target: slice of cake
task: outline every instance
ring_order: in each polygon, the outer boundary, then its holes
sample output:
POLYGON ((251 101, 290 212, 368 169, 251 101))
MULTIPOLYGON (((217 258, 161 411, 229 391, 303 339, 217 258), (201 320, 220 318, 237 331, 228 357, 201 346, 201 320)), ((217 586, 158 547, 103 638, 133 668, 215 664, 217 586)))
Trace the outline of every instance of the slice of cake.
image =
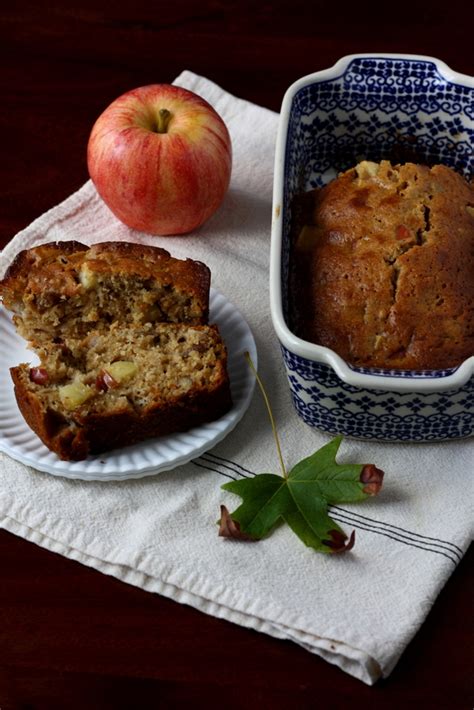
POLYGON ((138 325, 149 322, 180 322, 192 324, 207 324, 209 303, 210 271, 206 265, 190 259, 182 260, 174 258, 164 249, 123 242, 102 242, 91 247, 72 241, 45 244, 19 253, 0 283, 0 294, 6 307, 14 313, 14 321, 20 335, 34 344, 74 335, 83 335, 93 329, 107 329, 112 322, 138 325))
POLYGON ((231 407, 226 348, 215 325, 207 325, 210 275, 207 267, 199 262, 175 259, 162 249, 122 243, 105 243, 89 248, 73 242, 45 245, 20 253, 0 285, 4 304, 12 310, 19 332, 28 340, 40 359, 39 366, 20 365, 11 369, 18 405, 28 424, 48 447, 63 459, 74 460, 157 436, 185 430, 220 417, 231 407))

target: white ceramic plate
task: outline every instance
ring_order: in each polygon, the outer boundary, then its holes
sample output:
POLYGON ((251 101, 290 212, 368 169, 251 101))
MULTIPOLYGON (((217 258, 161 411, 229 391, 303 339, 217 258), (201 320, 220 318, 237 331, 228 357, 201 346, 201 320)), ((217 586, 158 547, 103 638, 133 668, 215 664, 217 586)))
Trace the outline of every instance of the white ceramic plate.
POLYGON ((234 406, 228 413, 219 419, 185 432, 157 438, 75 462, 66 462, 61 460, 43 444, 25 422, 17 406, 8 369, 22 362, 37 362, 36 356, 26 349, 25 342, 18 336, 6 310, 0 306, 0 449, 13 458, 40 471, 68 478, 105 481, 138 478, 174 468, 190 461, 211 448, 225 437, 237 424, 249 405, 256 380, 243 355, 247 350, 256 366, 257 354, 254 339, 248 325, 239 311, 221 294, 211 289, 209 322, 217 324, 228 349, 228 368, 234 406))

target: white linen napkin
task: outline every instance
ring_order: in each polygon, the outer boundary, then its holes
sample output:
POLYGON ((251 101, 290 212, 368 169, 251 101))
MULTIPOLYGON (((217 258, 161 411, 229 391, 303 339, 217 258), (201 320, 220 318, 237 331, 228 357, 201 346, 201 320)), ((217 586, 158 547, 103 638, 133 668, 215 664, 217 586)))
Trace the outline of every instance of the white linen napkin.
MULTIPOLYGON (((332 508, 332 514, 348 532, 357 529, 355 549, 341 556, 327 556, 305 547, 286 526, 280 526, 266 540, 251 544, 218 538, 216 523, 221 502, 235 510, 241 499, 219 488, 228 479, 279 470, 272 434, 260 394, 256 391, 249 409, 237 427, 221 444, 191 463, 174 470, 138 480, 101 483, 65 479, 34 471, 0 453, 0 525, 16 535, 132 584, 193 606, 204 612, 283 639, 290 639, 370 685, 390 672, 427 615, 438 594, 463 555, 471 539, 472 439, 438 444, 386 444, 344 440, 339 460, 375 464, 387 473, 380 495, 361 504, 332 508)), ((288 468, 327 442, 329 437, 305 425, 294 412, 278 345, 270 322, 268 282, 273 164, 277 114, 234 97, 206 79, 185 70, 175 82, 204 96, 224 118, 233 140, 234 162, 231 186, 223 205, 207 224, 190 236, 173 238, 150 237, 127 228, 116 219, 98 197, 91 182, 23 230, 6 247, 0 259, 0 274, 19 250, 45 241, 74 239, 88 243, 107 240, 130 240, 166 247, 174 256, 200 259, 211 267, 213 285, 241 310, 254 333, 259 354, 259 370, 268 388, 288 468)))

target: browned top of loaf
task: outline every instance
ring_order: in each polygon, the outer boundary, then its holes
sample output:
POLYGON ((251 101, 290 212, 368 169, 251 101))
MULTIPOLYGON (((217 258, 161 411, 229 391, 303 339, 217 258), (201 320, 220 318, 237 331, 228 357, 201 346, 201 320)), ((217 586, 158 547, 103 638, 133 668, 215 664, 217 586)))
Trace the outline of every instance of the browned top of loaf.
POLYGON ((88 269, 98 274, 103 273, 154 279, 158 274, 163 285, 172 284, 178 289, 194 295, 205 304, 208 298, 210 275, 208 267, 199 261, 177 259, 161 248, 126 242, 102 242, 89 247, 76 241, 48 243, 20 252, 10 266, 0 284, 0 293, 6 306, 14 310, 15 303, 20 299, 26 290, 32 293, 41 293, 46 289, 67 296, 74 295, 81 287, 77 274, 83 264, 87 264, 88 269))
POLYGON ((306 194, 297 207, 300 225, 295 236, 292 284, 294 326, 298 335, 308 340, 331 348, 352 364, 399 369, 440 368, 455 366, 474 353, 474 188, 457 173, 442 165, 429 167, 408 163, 397 167, 384 160, 379 164, 364 162, 343 174, 323 188, 306 194))

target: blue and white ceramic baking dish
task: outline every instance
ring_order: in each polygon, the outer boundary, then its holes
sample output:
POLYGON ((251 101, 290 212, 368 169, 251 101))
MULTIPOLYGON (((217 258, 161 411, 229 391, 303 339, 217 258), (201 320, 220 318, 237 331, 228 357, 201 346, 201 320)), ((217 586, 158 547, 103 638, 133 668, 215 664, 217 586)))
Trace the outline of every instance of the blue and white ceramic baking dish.
POLYGON ((283 99, 276 150, 274 183, 270 286, 272 322, 280 343, 295 409, 306 423, 324 431, 368 439, 395 441, 422 441, 445 440, 472 435, 474 428, 474 356, 455 369, 437 371, 400 371, 353 367, 331 350, 305 341, 295 336, 288 326, 288 292, 290 206, 294 194, 320 186, 363 159, 378 161, 398 154, 416 162, 443 163, 468 176, 474 174, 473 138, 474 134, 474 79, 454 72, 443 62, 431 57, 371 54, 345 56, 331 68, 302 78, 290 86, 283 99))

